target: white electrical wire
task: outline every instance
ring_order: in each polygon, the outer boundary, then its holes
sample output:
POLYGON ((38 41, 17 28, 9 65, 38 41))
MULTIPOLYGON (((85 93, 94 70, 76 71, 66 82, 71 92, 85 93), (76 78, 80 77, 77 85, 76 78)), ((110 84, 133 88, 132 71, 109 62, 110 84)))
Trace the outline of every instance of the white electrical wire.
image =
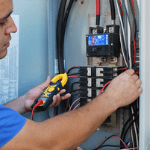
MULTIPOLYGON (((128 27, 127 25, 128 29, 128 34, 127 32, 128 36, 128 48, 129 60, 130 64, 129 62, 129 68, 131 69, 132 68, 132 64, 131 51, 131 30, 129 22, 129 18, 127 16, 128 20, 127 18, 127 23, 128 27)), ((129 13, 128 4, 128 0, 125 0, 125 5, 128 15, 129 13)))
MULTIPOLYGON (((136 129, 136 124, 135 121, 133 125, 134 125, 136 140, 137 146, 139 146, 138 138, 137 127, 136 129)), ((131 108, 131 113, 134 114, 134 111, 132 105, 131 108)), ((135 119, 134 115, 133 117, 133 121, 135 119)))
POLYGON ((120 36, 121 48, 122 53, 123 57, 126 67, 128 67, 127 61, 125 55, 124 50, 125 52, 123 45, 123 40, 121 34, 121 29, 119 30, 120 34, 119 32, 120 36))
POLYGON ((138 7, 140 10, 140 2, 139 1, 141 0, 137 0, 138 7))
MULTIPOLYGON (((132 68, 132 64, 131 53, 131 28, 129 22, 129 18, 127 16, 128 20, 128 23, 127 21, 128 25, 128 32, 129 30, 128 35, 128 48, 129 54, 130 68, 132 68)), ((119 8, 119 4, 117 0, 116 1, 117 6, 116 4, 118 11, 118 13, 119 17, 122 31, 125 45, 125 48, 127 48, 125 34, 124 26, 123 25, 123 21, 121 16, 121 12, 119 8)), ((127 63, 124 52, 123 41, 121 34, 120 32, 120 36, 121 46, 123 56, 126 66, 128 66, 127 63)), ((138 140, 138 136, 135 121, 134 123, 134 127, 136 138, 137 146, 139 145, 138 140)), ((128 11, 129 13, 128 8, 128 4, 127 0, 125 0, 125 6, 127 10, 128 15, 129 14, 128 11)), ((132 106, 131 109, 132 115, 134 112, 132 106)), ((133 138, 133 134, 131 133, 132 138, 133 138)), ((134 119, 135 119, 134 115, 133 118, 134 119)))
POLYGON ((72 108, 75 103, 81 99, 79 98, 73 102, 69 110, 70 112, 72 108))
POLYGON ((126 44, 125 32, 123 24, 123 21, 121 16, 121 12, 119 8, 119 4, 118 0, 116 0, 117 8, 120 22, 123 35, 125 45, 125 49, 127 47, 126 44))
POLYGON ((139 150, 139 147, 135 148, 131 148, 125 149, 119 149, 122 150, 139 150))
POLYGON ((120 12, 118 1, 116 0, 117 7, 120 21, 121 27, 119 31, 120 33, 119 32, 120 36, 121 48, 121 49, 123 57, 126 67, 128 67, 127 61, 125 55, 125 53, 123 52, 125 52, 123 44, 123 41, 121 33, 121 29, 122 29, 124 40, 125 46, 126 48, 126 42, 124 29, 123 22, 121 15, 121 10, 120 12))
POLYGON ((81 105, 79 104, 76 106, 75 107, 73 110, 74 110, 79 106, 81 105))
POLYGON ((133 147, 135 147, 134 142, 133 133, 133 129, 131 127, 131 140, 132 138, 133 147))

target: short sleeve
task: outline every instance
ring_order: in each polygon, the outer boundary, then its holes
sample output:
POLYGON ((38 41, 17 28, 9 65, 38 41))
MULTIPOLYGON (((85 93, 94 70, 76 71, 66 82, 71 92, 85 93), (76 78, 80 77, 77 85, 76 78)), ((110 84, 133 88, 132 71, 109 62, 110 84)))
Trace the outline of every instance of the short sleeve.
POLYGON ((26 118, 21 115, 15 111, 9 108, 2 105, 0 105, 0 148, 6 144, 8 142, 21 130, 24 125, 26 121, 26 118))

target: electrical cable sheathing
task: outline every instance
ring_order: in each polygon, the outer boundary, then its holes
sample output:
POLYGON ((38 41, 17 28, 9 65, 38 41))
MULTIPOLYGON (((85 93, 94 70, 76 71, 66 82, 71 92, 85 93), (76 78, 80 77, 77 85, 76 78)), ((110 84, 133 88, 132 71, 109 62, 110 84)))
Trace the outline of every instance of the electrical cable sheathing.
POLYGON ((100 24, 100 6, 101 8, 100 4, 100 0, 96 0, 96 25, 99 26, 100 24))
POLYGON ((122 16, 123 18, 123 9, 122 4, 120 0, 118 0, 120 7, 122 16))
POLYGON ((102 147, 104 143, 108 140, 112 138, 117 138, 122 142, 124 146, 128 149, 128 147, 120 137, 116 135, 111 135, 113 136, 110 136, 99 143, 99 145, 93 150, 97 150, 101 148, 101 145, 102 147))
POLYGON ((126 133, 127 133, 130 128, 133 124, 135 122, 139 119, 138 117, 140 116, 137 116, 130 124, 126 130, 123 137, 123 141, 124 141, 126 133))
POLYGON ((67 23, 70 12, 73 4, 74 0, 70 0, 70 1, 66 10, 65 15, 64 13, 64 18, 62 24, 62 30, 61 41, 61 45, 60 45, 62 53, 63 56, 60 57, 64 57, 64 45, 65 35, 67 23))
POLYGON ((57 21, 57 26, 56 35, 57 47, 57 51, 58 67, 59 73, 64 73, 65 71, 64 66, 64 62, 63 51, 61 51, 61 47, 62 35, 62 31, 63 23, 65 8, 66 4, 66 0, 61 0, 61 1, 58 14, 57 21))
MULTIPOLYGON (((111 20, 115 22, 116 17, 115 10, 114 0, 109 0, 111 12, 111 20)), ((115 23, 114 22, 114 24, 115 24, 115 23)))

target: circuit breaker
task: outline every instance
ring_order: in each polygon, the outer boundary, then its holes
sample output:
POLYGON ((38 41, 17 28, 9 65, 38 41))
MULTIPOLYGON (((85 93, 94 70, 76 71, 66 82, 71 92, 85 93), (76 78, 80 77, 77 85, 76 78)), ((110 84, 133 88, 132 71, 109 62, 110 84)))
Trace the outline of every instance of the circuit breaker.
POLYGON ((106 32, 104 33, 99 34, 95 34, 87 35, 86 37, 87 53, 87 57, 92 57, 109 56, 116 56, 116 57, 120 55, 120 46, 121 48, 119 37, 119 26, 117 25, 107 25, 106 28, 106 32))

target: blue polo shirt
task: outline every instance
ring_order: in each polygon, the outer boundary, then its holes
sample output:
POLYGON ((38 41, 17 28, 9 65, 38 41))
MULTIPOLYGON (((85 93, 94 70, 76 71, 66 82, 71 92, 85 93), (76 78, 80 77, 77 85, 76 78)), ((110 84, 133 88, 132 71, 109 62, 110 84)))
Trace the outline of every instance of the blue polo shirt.
POLYGON ((26 118, 21 115, 15 111, 11 109, 0 104, 0 148, 6 144, 8 142, 21 130, 24 125, 26 121, 26 118))

